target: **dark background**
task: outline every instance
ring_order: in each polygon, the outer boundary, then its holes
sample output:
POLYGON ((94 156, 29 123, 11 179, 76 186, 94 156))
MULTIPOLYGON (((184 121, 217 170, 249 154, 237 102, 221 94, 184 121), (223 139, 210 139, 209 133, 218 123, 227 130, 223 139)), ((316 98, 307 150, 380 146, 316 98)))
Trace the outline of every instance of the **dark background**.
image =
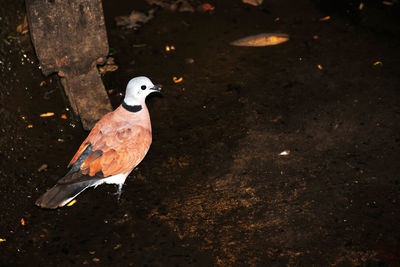
POLYGON ((56 74, 45 78, 41 73, 28 35, 20 36, 15 30, 24 21, 24 2, 7 0, 0 5, 0 237, 7 240, 0 243, 0 266, 40 266, 53 265, 186 266, 400 266, 399 193, 400 98, 399 91, 400 51, 400 9, 397 0, 391 7, 379 1, 365 1, 361 11, 358 1, 265 1, 260 8, 246 5, 237 0, 213 1, 215 13, 182 13, 159 10, 153 19, 136 31, 123 29, 115 26, 114 17, 129 14, 133 8, 143 12, 151 8, 143 1, 103 1, 110 48, 119 69, 102 77, 114 107, 119 105, 127 82, 135 76, 146 75, 164 87, 164 95, 147 99, 153 126, 153 144, 148 154, 137 170, 128 178, 120 202, 111 193, 117 189, 107 184, 79 195, 75 206, 48 211, 36 207, 33 202, 65 173, 65 167, 87 134, 70 112, 56 74), (276 46, 259 48, 234 47, 229 45, 232 40, 264 32, 282 32, 290 35, 290 41, 276 46), (183 76, 183 83, 174 84, 172 76, 183 76), (55 112, 55 117, 39 118, 44 112, 55 112), (166 53, 165 45, 175 45, 174 53, 166 53), (290 150, 290 156, 278 156, 284 150, 290 150), (48 166, 43 172, 37 171, 43 163, 48 166), (186 58, 193 58, 195 63, 187 64, 186 58), (332 17, 326 21, 319 20, 328 15, 332 17))

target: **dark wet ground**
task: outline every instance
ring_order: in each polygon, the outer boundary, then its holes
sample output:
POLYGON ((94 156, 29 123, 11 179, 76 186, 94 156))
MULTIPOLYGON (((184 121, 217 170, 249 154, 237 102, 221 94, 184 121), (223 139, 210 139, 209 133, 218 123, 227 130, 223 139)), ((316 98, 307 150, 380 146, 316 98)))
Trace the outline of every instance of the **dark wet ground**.
POLYGON ((362 12, 357 1, 267 1, 259 8, 244 5, 237 1, 212 2, 216 7, 215 14, 157 12, 154 19, 135 32, 115 27, 113 17, 128 14, 132 9, 147 10, 146 3, 104 2, 109 39, 119 70, 105 75, 104 80, 107 90, 114 89, 110 96, 115 108, 119 103, 127 81, 136 75, 146 75, 166 89, 162 97, 151 97, 148 102, 153 124, 153 145, 138 170, 127 180, 120 202, 111 194, 116 188, 108 185, 85 191, 74 206, 51 211, 34 207, 34 200, 65 173, 65 167, 86 135, 67 107, 57 76, 43 77, 27 37, 18 37, 14 28, 23 21, 23 2, 7 0, 0 9, 0 217, 0 266, 43 266, 48 265, 189 266, 400 266, 400 180, 399 176, 400 114, 400 38, 400 5, 387 6, 380 2, 366 1, 362 12), (291 41, 274 47, 246 48, 228 46, 230 41, 261 32, 282 32, 291 35, 291 41), (183 76, 184 82, 174 85, 172 76, 183 76), (174 53, 164 52, 165 45, 175 45, 174 53), (55 116, 48 118, 38 117, 44 112, 55 112, 55 116), (291 150, 287 157, 277 155, 284 150, 291 150), (42 164, 49 165, 43 172, 37 171, 42 164), (332 18, 327 21, 319 21, 328 14, 332 18), (187 58, 195 59, 193 64, 185 63, 187 58), (60 118, 61 114, 68 115, 66 120, 60 118))

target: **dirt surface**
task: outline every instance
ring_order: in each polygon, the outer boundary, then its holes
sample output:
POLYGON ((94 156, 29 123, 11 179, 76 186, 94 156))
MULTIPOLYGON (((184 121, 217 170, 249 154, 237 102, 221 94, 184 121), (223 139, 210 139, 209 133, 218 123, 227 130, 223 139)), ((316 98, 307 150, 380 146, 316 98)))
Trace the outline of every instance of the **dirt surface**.
POLYGON ((107 1, 104 5, 110 47, 119 69, 102 77, 114 106, 119 106, 127 81, 135 76, 145 75, 163 86, 164 94, 147 99, 153 126, 153 144, 148 154, 137 170, 128 178, 120 202, 112 194, 117 188, 107 185, 88 190, 79 196, 75 205, 55 210, 43 210, 34 205, 35 199, 65 174, 65 167, 86 135, 77 119, 73 117, 56 75, 43 77, 28 36, 19 36, 15 27, 24 21, 24 2, 7 0, 0 8, 0 256, 1 266, 65 266, 69 265, 172 266, 400 266, 400 174, 400 114, 400 9, 398 3, 391 6, 366 0, 361 11, 357 1, 265 1, 261 7, 253 7, 237 1, 217 1, 213 13, 183 13, 158 10, 154 18, 137 30, 126 30, 115 25, 114 17, 129 14, 132 9, 147 11, 150 7, 144 2, 107 1), (260 48, 233 47, 228 43, 239 38, 264 32, 282 32, 290 35, 290 41, 276 46, 260 48), (54 111, 54 116, 41 119, 40 114, 54 111), (165 45, 175 45, 176 51, 166 52, 165 45), (183 82, 174 84, 172 76, 183 77, 183 82), (286 157, 278 155, 285 150, 291 151, 286 157), (319 20, 329 14, 330 20, 319 20), (47 167, 38 172, 44 163, 47 167))

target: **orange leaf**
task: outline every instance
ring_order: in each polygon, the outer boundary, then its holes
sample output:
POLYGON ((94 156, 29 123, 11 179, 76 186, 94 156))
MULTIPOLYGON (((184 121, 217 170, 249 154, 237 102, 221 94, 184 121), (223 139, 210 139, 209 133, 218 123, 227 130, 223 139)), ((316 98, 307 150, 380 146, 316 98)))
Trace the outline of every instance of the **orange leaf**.
POLYGON ((178 77, 173 77, 174 84, 175 83, 179 83, 183 81, 183 77, 177 78, 178 77))
POLYGON ((48 113, 44 113, 39 116, 41 117, 50 117, 55 115, 54 112, 46 112, 48 113))
POLYGON ((208 3, 204 3, 202 6, 202 9, 205 11, 211 11, 215 9, 215 7, 208 3))

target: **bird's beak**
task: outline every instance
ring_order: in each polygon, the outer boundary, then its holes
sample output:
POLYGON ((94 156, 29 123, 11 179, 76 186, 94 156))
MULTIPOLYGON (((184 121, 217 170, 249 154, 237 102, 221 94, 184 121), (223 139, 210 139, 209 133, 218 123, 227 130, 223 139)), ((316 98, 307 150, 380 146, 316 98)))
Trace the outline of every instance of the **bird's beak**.
POLYGON ((155 85, 151 88, 150 89, 154 91, 159 92, 163 89, 162 88, 156 85, 155 85))

